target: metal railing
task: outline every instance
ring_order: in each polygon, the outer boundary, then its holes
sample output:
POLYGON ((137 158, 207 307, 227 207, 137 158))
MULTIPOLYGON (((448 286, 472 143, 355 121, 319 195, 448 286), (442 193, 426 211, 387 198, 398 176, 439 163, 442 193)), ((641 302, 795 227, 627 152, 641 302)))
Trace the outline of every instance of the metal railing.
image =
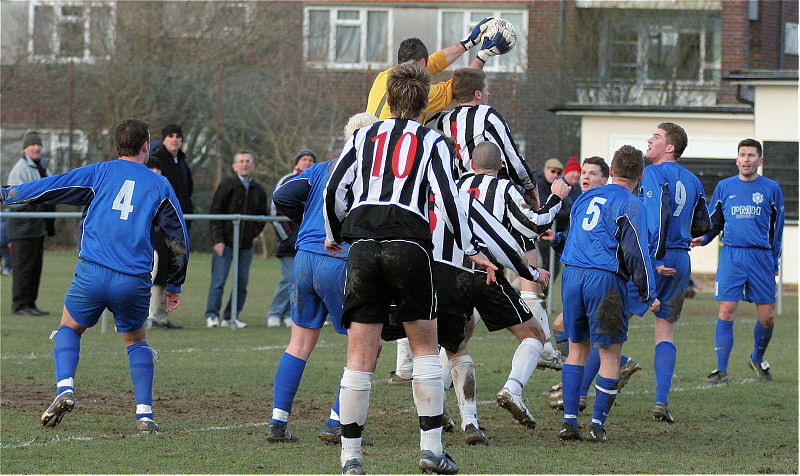
MULTIPOLYGON (((231 300, 231 320, 235 323, 238 316, 238 268, 240 228, 242 221, 261 221, 265 222, 280 221, 289 221, 288 217, 278 216, 249 215, 233 214, 188 214, 183 216, 186 221, 198 220, 221 221, 231 221, 233 225, 232 289, 231 300)), ((0 212, 0 218, 18 219, 23 218, 79 218, 84 214, 80 212, 7 212, 0 212)), ((101 322, 101 333, 106 333, 107 327, 107 309, 103 314, 101 322)), ((238 327, 234 324, 229 327, 234 330, 238 327)))

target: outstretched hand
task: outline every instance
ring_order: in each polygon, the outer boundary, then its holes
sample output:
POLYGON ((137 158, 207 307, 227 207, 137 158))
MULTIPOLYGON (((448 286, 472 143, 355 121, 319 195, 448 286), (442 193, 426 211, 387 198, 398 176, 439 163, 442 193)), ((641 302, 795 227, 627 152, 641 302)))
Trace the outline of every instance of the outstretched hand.
POLYGON ((660 274, 666 276, 675 276, 677 273, 676 269, 667 267, 662 265, 658 265, 657 267, 656 265, 656 271, 660 274))
POLYGON ((692 239, 690 245, 690 247, 702 246, 705 244, 706 240, 704 236, 700 236, 692 239))
POLYGON ((466 38, 465 38, 459 43, 467 50, 480 43, 482 38, 485 31, 488 26, 487 22, 493 19, 493 17, 487 17, 480 21, 471 31, 466 38))
POLYGON ((539 274, 539 279, 535 281, 541 284, 543 290, 548 288, 551 277, 551 275, 549 271, 543 268, 538 268, 539 274))
POLYGON ((181 294, 168 291, 164 291, 164 293, 161 302, 162 304, 166 303, 166 312, 170 312, 176 309, 180 306, 181 302, 181 294))
POLYGON ((559 178, 554 180, 551 186, 551 192, 563 200, 571 191, 572 187, 566 183, 563 179, 559 178))
POLYGON ((537 240, 540 241, 544 241, 553 242, 555 239, 555 232, 551 229, 547 229, 547 230, 538 235, 537 240))

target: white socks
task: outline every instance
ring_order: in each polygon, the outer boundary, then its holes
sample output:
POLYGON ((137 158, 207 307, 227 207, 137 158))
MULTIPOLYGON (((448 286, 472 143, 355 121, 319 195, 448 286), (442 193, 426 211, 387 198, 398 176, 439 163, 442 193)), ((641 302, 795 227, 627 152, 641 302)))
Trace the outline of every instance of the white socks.
POLYGON ((417 413, 420 418, 420 450, 430 450, 434 455, 439 456, 444 452, 441 439, 442 425, 428 429, 423 429, 423 422, 426 417, 435 417, 443 414, 444 391, 442 381, 442 370, 439 355, 424 355, 413 358, 413 376, 412 387, 417 413))
POLYGON ((521 395, 523 387, 528 381, 535 370, 543 349, 543 344, 539 340, 532 338, 525 338, 520 343, 516 350, 512 360, 512 367, 507 381, 504 386, 512 393, 516 395, 521 395))
POLYGON ((452 378, 454 383, 454 389, 457 397, 461 419, 461 425, 463 431, 469 423, 478 428, 476 396, 476 384, 474 364, 470 355, 456 357, 450 362, 452 378))
MULTIPOLYGON (((341 425, 354 424, 364 426, 367 417, 369 405, 372 373, 349 370, 345 366, 340 385, 340 421, 341 425)), ((349 459, 362 459, 361 446, 361 437, 353 438, 346 438, 343 433, 341 440, 342 444, 340 460, 342 467, 349 459)))
POLYGON ((401 339, 397 340, 396 375, 403 378, 412 378, 412 369, 413 365, 412 360, 413 354, 407 337, 401 339))

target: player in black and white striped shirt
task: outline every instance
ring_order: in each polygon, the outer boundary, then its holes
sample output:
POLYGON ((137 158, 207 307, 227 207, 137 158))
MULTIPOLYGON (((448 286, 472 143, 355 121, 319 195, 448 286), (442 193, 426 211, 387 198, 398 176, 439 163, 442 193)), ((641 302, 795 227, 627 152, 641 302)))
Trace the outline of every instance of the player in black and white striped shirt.
POLYGON ((512 181, 523 188, 529 197, 534 200, 536 183, 523 157, 519 152, 506 122, 500 113, 488 105, 489 95, 488 83, 484 72, 476 69, 462 68, 453 73, 453 97, 460 105, 453 110, 439 113, 429 121, 428 125, 441 131, 456 142, 457 159, 455 165, 457 172, 453 174, 459 177, 472 171, 470 162, 475 147, 482 142, 489 141, 500 147, 506 172, 512 181))
POLYGON ((361 446, 361 436, 368 412, 371 381, 379 348, 382 327, 388 320, 390 302, 395 302, 414 351, 412 387, 420 425, 420 470, 453 475, 460 469, 444 451, 441 439, 444 392, 438 351, 435 290, 431 267, 431 238, 428 220, 428 192, 433 191, 437 203, 444 212, 443 218, 461 246, 474 262, 487 267, 490 280, 496 267, 473 244, 466 213, 456 196, 458 192, 448 167, 451 159, 449 150, 442 137, 417 122, 427 102, 430 75, 417 63, 407 62, 393 68, 387 82, 387 99, 394 118, 358 130, 346 144, 327 185, 325 203, 326 249, 337 252, 339 241, 351 242, 349 254, 342 322, 348 329, 348 353, 340 387, 340 418, 342 430, 341 461, 343 474, 363 474, 361 446))

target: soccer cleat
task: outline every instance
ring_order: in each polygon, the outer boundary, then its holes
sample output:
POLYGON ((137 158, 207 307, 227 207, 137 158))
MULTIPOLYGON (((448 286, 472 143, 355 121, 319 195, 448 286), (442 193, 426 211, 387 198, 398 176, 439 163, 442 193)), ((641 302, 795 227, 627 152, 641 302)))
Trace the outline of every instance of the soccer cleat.
POLYGON ((561 371, 563 367, 563 364, 566 359, 560 352, 561 351, 556 350, 552 358, 548 359, 540 358, 537 364, 537 368, 544 369, 548 368, 557 371, 561 371))
POLYGON ((213 328, 218 327, 220 326, 219 319, 218 317, 207 317, 206 320, 206 327, 209 328, 213 328))
POLYGON ((583 436, 580 431, 579 428, 568 423, 564 422, 561 429, 559 433, 559 438, 564 441, 579 440, 583 440, 583 436))
POLYGON ((655 403, 653 410, 653 416, 655 420, 660 421, 664 421, 668 423, 674 423, 675 421, 666 405, 660 402, 655 403))
POLYGON ((375 381, 374 383, 380 384, 397 385, 411 385, 413 379, 404 377, 397 375, 395 371, 391 371, 387 378, 375 381))
POLYGON ((621 390, 627 383, 631 375, 639 370, 641 370, 641 366, 633 359, 629 358, 627 362, 619 367, 619 375, 618 377, 619 381, 617 387, 617 392, 618 394, 621 390))
POLYGON ((513 395, 508 389, 504 388, 497 394, 496 398, 497 404, 501 407, 509 411, 517 422, 527 427, 532 429, 536 427, 536 423, 532 415, 527 408, 521 395, 513 395))
POLYGON ((586 437, 586 441, 599 442, 603 442, 607 441, 606 433, 604 429, 593 424, 591 424, 586 437))
POLYGON ((326 444, 333 445, 337 445, 341 443, 341 426, 338 425, 334 427, 325 422, 321 428, 319 432, 319 437, 322 442, 326 444))
MULTIPOLYGON (((549 405, 551 409, 556 410, 563 411, 563 398, 555 401, 551 401, 549 405)), ((587 396, 579 396, 579 412, 583 411, 587 405, 587 396)))
MULTIPOLYGON (((287 426, 281 426, 271 422, 265 432, 267 441, 270 442, 296 442, 300 440, 289 431, 287 426)), ((354 474, 364 474, 362 473, 351 473, 354 474)))
POLYGON ((153 419, 146 417, 137 419, 137 428, 140 433, 159 433, 161 430, 157 423, 153 419))
POLYGON ((445 451, 441 456, 435 456, 431 451, 423 450, 420 454, 419 469, 424 473, 448 474, 449 475, 458 473, 460 468, 445 451))
POLYGON ((466 443, 470 445, 482 444, 486 445, 490 444, 489 443, 488 439, 480 428, 478 428, 473 424, 468 424, 464 430, 466 443))
POLYGON ((220 322, 220 327, 226 328, 230 328, 234 326, 234 324, 236 328, 243 328, 247 327, 248 324, 242 321, 241 322, 238 318, 234 320, 232 319, 223 319, 221 323, 220 322))
POLYGON ((268 317, 267 326, 268 328, 280 327, 281 323, 281 318, 279 317, 268 317))
POLYGON ((450 416, 449 412, 446 407, 444 407, 442 417, 442 425, 443 431, 448 432, 453 432, 455 426, 454 422, 450 416))
POLYGON ((561 381, 557 384, 552 386, 550 390, 543 393, 543 395, 551 399, 561 399, 563 395, 562 386, 561 381))
POLYGON ((342 474, 362 475, 366 474, 362 466, 362 460, 357 458, 353 458, 346 461, 342 469, 342 474))
POLYGON ((43 426, 54 427, 58 425, 66 412, 70 412, 74 407, 75 403, 74 391, 70 390, 65 390, 58 395, 42 415, 41 418, 41 422, 43 426))
POLYGON ((706 377, 705 382, 717 385, 722 384, 728 384, 728 377, 726 373, 722 372, 716 369, 706 377))
POLYGON ((770 366, 767 361, 763 361, 759 364, 753 361, 752 356, 748 356, 748 362, 749 366, 753 369, 761 380, 766 381, 773 381, 773 378, 770 372, 770 366))

